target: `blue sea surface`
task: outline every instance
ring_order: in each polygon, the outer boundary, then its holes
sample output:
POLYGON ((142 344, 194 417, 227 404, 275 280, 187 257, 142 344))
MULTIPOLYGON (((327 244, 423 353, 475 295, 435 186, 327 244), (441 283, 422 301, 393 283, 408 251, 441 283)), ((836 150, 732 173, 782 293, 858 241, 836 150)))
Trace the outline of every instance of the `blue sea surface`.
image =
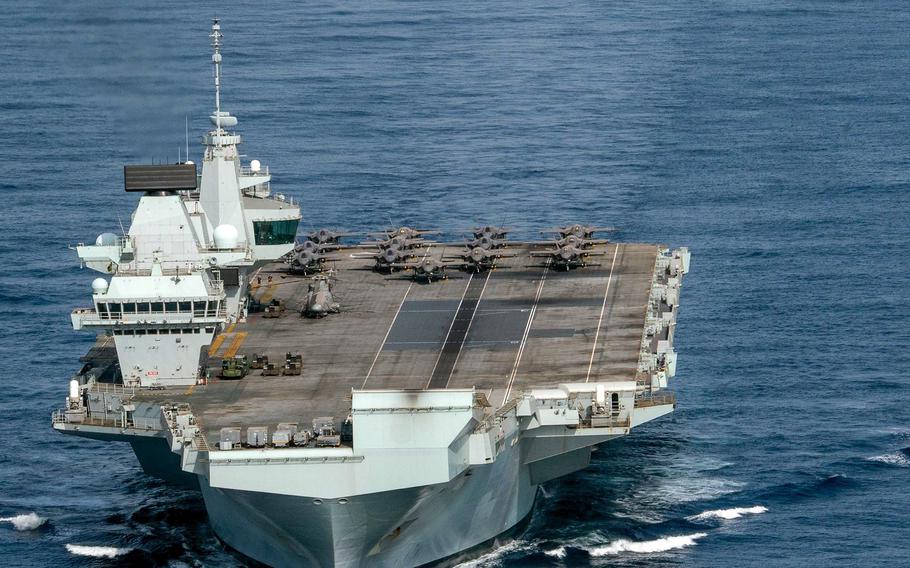
POLYGON ((80 270, 69 246, 127 225, 137 198, 122 191, 122 164, 177 159, 187 117, 196 161, 213 103, 209 18, 221 16, 225 35, 223 107, 239 117, 246 159, 258 158, 273 168, 273 189, 304 203, 304 227, 376 228, 389 222, 460 228, 484 222, 516 226, 519 235, 574 220, 619 226, 618 239, 691 247, 693 269, 684 282, 678 332, 677 412, 595 452, 591 468, 545 486, 529 526, 516 540, 485 552, 475 566, 910 566, 910 299, 910 32, 910 6, 894 1, 524 2, 281 2, 238 5, 201 2, 24 2, 4 4, 4 32, 0 36, 0 268, 0 566, 245 566, 249 562, 216 541, 199 497, 143 475, 129 447, 61 436, 50 429, 50 412, 63 404, 67 381, 94 337, 72 331, 68 312, 90 302, 92 271, 80 270))

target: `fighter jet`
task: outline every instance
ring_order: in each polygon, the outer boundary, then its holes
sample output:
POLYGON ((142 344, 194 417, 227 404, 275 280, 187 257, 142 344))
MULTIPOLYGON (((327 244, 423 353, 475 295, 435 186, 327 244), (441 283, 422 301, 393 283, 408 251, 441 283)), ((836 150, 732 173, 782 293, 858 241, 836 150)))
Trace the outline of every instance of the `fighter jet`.
POLYGON ((318 244, 337 244, 340 238, 348 236, 353 236, 357 234, 355 233, 340 231, 335 231, 331 229, 322 228, 307 235, 308 239, 318 244))
POLYGON ((319 274, 313 277, 310 284, 302 306, 300 312, 304 317, 320 318, 324 317, 330 313, 337 313, 340 308, 339 304, 334 300, 334 276, 330 270, 329 274, 319 274))
POLYGON ((568 270, 574 268, 584 267, 588 265, 586 261, 587 257, 592 256, 602 256, 607 252, 600 250, 583 249, 567 245, 546 251, 533 251, 529 254, 533 257, 550 257, 551 266, 558 270, 568 270))
POLYGON ((299 251, 292 252, 288 261, 291 273, 310 274, 322 272, 325 261, 329 259, 321 251, 302 247, 299 251))
POLYGON ((479 272, 494 268, 497 260, 501 258, 513 257, 517 254, 500 251, 494 251, 490 249, 485 249, 479 246, 460 251, 453 256, 447 258, 460 258, 463 262, 463 267, 470 271, 479 272))
POLYGON ((541 231, 541 233, 558 233, 562 239, 570 235, 585 239, 591 238, 595 232, 610 232, 618 230, 612 227, 606 227, 586 226, 579 224, 572 224, 561 227, 558 227, 541 231))
POLYGON ((431 282, 435 279, 440 280, 448 278, 445 272, 446 268, 462 266, 465 263, 448 263, 432 257, 428 257, 417 261, 402 263, 394 263, 390 265, 393 268, 407 269, 412 270, 414 279, 431 282))
POLYGON ((322 243, 312 240, 306 240, 302 242, 295 244, 294 252, 298 253, 305 250, 318 253, 335 250, 342 248, 343 245, 335 243, 322 243))
POLYGON ((479 239, 485 237, 491 239, 504 239, 511 229, 507 228, 501 226, 497 227, 486 225, 487 226, 477 227, 470 230, 475 239, 479 239))
POLYGON ((477 237, 465 243, 469 248, 481 248, 487 250, 496 249, 506 245, 508 241, 504 239, 485 236, 477 237))
POLYGON ((568 234, 567 236, 555 240, 526 242, 525 244, 534 245, 554 245, 560 248, 567 246, 582 249, 587 249, 597 245, 607 244, 611 241, 604 239, 591 239, 579 237, 574 234, 568 234))
POLYGON ((420 238, 414 238, 401 235, 395 235, 388 238, 374 241, 366 241, 361 243, 361 245, 368 246, 376 246, 382 249, 390 248, 393 247, 401 249, 409 249, 428 244, 435 244, 420 238))
POLYGON ((375 268, 380 271, 385 270, 391 271, 394 264, 406 263, 415 256, 413 249, 404 248, 400 248, 396 246, 392 246, 382 249, 374 255, 376 262, 375 268))
POLYGON ((385 239, 389 239, 396 236, 401 236, 410 239, 418 239, 425 235, 432 234, 439 234, 440 230, 410 228, 412 227, 403 226, 396 228, 388 228, 380 232, 369 233, 369 236, 379 237, 385 239))

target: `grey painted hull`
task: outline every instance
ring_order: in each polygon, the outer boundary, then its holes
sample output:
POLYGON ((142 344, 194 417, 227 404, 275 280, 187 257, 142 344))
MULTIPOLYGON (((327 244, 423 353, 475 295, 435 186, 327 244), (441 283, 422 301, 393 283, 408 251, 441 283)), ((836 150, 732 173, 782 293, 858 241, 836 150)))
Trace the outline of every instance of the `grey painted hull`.
POLYGON ((212 527, 222 540, 245 555, 272 566, 320 566, 324 567, 417 566, 447 558, 482 544, 511 529, 529 514, 534 504, 537 486, 531 482, 530 468, 520 465, 519 452, 517 448, 488 466, 475 468, 448 483, 331 500, 212 488, 202 479, 202 490, 212 527))

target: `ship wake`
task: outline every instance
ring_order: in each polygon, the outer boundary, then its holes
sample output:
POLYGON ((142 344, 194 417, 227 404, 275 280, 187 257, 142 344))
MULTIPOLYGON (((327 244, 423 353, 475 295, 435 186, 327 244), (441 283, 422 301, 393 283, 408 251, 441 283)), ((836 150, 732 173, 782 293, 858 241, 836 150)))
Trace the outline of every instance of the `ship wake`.
POLYGON ((730 520, 737 519, 747 515, 754 515, 764 513, 768 511, 767 507, 759 505, 750 507, 738 507, 726 509, 709 510, 686 518, 691 521, 703 521, 715 519, 730 520))
POLYGON ((47 519, 38 515, 34 511, 26 514, 22 514, 10 517, 6 517, 0 518, 0 522, 9 523, 18 531, 28 531, 37 529, 46 523, 47 519))
POLYGON ((132 548, 123 548, 102 546, 77 545, 68 543, 66 546, 67 551, 74 555, 98 558, 107 558, 112 559, 131 552, 132 548))

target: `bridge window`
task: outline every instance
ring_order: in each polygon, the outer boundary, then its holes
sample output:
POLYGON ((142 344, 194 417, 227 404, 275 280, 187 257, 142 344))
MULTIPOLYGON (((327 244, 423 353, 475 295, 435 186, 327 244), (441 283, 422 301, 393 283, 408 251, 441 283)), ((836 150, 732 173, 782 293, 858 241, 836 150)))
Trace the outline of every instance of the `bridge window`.
POLYGON ((125 314, 135 314, 136 312, 136 304, 134 303, 123 303, 122 307, 124 315, 125 314))
POLYGON ((184 302, 179 302, 179 312, 184 313, 188 313, 192 312, 192 303, 188 301, 182 301, 184 302))
POLYGON ((298 220, 283 220, 279 221, 254 221, 253 224, 255 243, 258 245, 272 245, 289 244, 294 242, 299 222, 298 220))
POLYGON ((154 313, 160 313, 164 311, 164 306, 163 302, 152 302, 151 305, 151 312, 154 313))
POLYGON ((177 302, 167 302, 165 305, 166 312, 169 313, 177 313, 177 302))

